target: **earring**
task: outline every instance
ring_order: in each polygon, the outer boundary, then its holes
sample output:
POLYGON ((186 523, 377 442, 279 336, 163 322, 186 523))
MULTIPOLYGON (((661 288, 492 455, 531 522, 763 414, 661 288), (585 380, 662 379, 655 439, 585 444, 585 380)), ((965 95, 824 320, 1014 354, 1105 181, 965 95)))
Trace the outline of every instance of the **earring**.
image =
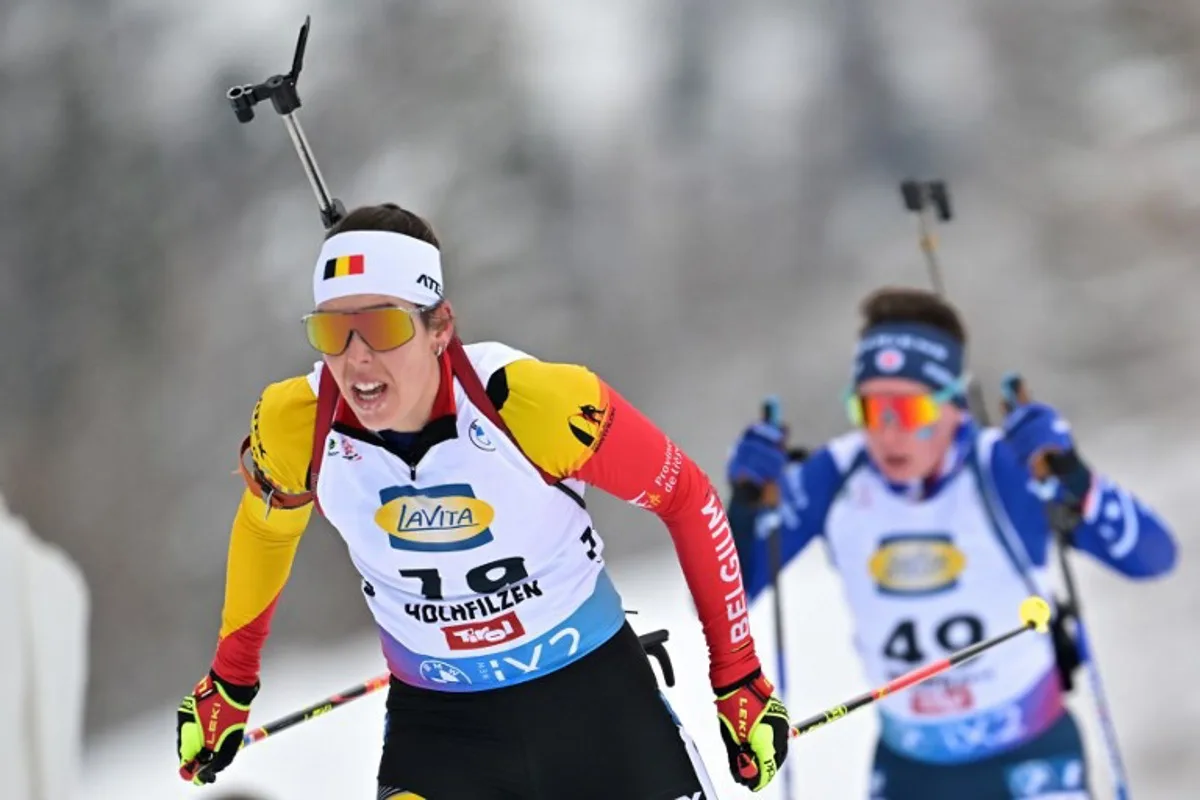
POLYGON ((435 357, 439 357, 440 358, 444 351, 444 346, 439 344, 435 349, 434 352, 435 357))

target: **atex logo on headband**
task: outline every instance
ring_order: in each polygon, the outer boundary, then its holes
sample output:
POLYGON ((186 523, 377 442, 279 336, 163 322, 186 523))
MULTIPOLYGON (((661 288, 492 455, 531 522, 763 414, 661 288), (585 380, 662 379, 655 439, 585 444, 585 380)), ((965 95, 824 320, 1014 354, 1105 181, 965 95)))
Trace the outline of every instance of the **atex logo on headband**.
POLYGON ((439 281, 426 274, 421 274, 416 281, 418 285, 429 289, 439 296, 442 296, 442 287, 439 281))

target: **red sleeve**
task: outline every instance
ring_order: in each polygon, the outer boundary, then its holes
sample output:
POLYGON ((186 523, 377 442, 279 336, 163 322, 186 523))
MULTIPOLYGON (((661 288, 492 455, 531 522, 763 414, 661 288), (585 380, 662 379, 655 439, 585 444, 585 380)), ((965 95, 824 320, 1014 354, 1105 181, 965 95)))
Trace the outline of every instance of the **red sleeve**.
POLYGON ((602 429, 590 457, 574 471, 574 477, 657 515, 667 526, 702 624, 710 655, 710 681, 717 688, 733 685, 759 667, 749 623, 748 605, 733 536, 723 507, 708 477, 676 444, 610 386, 602 389, 608 400, 602 429))
POLYGON ((310 515, 311 506, 295 509, 275 509, 264 519, 265 506, 260 498, 245 490, 232 526, 227 562, 226 585, 221 630, 212 666, 217 675, 230 684, 248 686, 257 682, 262 651, 280 595, 288 578, 301 537, 310 515))

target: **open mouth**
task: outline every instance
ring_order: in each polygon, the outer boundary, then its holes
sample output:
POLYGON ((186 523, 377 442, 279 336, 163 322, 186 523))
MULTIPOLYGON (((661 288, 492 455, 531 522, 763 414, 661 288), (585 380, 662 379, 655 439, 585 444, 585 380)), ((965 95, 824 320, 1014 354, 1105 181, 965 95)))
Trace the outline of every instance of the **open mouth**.
POLYGON ((379 381, 364 382, 360 381, 352 384, 351 388, 354 404, 363 410, 372 410, 379 407, 385 398, 389 388, 386 383, 379 381))

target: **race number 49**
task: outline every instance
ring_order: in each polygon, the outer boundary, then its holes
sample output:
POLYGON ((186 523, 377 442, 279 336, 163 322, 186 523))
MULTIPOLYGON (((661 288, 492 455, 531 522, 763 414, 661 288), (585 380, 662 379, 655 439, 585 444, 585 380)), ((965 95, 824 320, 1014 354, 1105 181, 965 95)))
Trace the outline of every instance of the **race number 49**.
MULTIPOLYGON (((932 631, 934 643, 948 654, 976 644, 984 639, 984 628, 982 620, 972 614, 959 614, 947 618, 935 626, 932 631)), ((915 665, 927 661, 927 655, 919 643, 922 638, 919 634, 917 621, 910 619, 904 619, 899 622, 886 639, 883 648, 883 655, 888 658, 915 665)))

